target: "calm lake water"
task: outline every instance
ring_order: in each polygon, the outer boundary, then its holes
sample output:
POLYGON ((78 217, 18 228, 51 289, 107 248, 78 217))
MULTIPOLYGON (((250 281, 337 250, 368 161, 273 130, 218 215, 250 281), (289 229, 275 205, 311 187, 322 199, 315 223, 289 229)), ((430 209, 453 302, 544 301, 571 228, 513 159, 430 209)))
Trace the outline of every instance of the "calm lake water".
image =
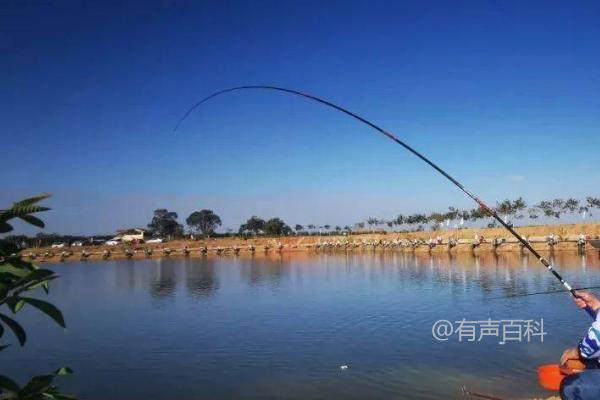
MULTIPOLYGON (((75 369, 75 375, 59 380, 61 388, 84 399, 446 399, 462 398, 459 389, 463 384, 472 390, 515 399, 547 394, 537 386, 535 368, 542 363, 556 362, 563 349, 576 344, 590 322, 585 313, 577 310, 565 293, 505 299, 496 297, 560 288, 547 271, 532 258, 512 255, 417 256, 391 252, 383 253, 329 254, 257 257, 88 262, 45 265, 57 271, 62 277, 52 285, 50 299, 64 311, 68 327, 66 332, 32 310, 24 310, 21 320, 28 329, 29 341, 25 349, 14 347, 3 352, 2 366, 9 366, 19 380, 66 365, 75 369), (499 338, 487 337, 478 343, 461 343, 455 338, 440 343, 432 338, 432 325, 437 319, 461 320, 544 319, 545 341, 534 338, 531 343, 498 344, 499 338)), ((600 285, 600 260, 596 252, 584 256, 561 252, 554 257, 555 265, 576 286, 600 285)))

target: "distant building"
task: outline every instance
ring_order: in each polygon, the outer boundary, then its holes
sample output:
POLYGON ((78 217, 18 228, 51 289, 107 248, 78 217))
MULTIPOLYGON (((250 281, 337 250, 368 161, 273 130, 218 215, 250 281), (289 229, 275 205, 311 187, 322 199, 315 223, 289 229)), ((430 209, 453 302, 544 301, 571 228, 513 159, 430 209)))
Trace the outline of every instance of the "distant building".
POLYGON ((132 228, 130 229, 119 230, 115 238, 119 238, 123 242, 144 241, 147 236, 148 231, 140 228, 132 228))

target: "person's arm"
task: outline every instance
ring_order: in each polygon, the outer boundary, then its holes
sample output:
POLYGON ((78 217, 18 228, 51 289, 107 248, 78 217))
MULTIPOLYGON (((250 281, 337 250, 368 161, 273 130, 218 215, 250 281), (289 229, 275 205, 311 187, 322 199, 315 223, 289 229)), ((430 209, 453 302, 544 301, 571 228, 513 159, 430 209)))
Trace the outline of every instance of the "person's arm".
POLYGON ((595 359, 600 358, 600 315, 598 312, 600 309, 600 301, 593 295, 587 292, 577 292, 577 297, 574 297, 575 304, 580 308, 585 308, 587 307, 595 313, 596 319, 592 324, 587 333, 578 344, 577 350, 582 359, 595 359))

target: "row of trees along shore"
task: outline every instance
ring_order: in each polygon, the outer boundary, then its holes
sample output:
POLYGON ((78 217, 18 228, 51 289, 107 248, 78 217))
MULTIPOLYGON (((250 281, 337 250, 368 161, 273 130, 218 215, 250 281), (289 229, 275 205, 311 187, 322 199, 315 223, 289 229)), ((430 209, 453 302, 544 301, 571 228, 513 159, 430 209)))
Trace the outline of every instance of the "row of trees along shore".
MULTIPOLYGON (((280 218, 263 219, 256 216, 251 217, 238 228, 237 235, 246 236, 255 236, 259 235, 274 236, 332 234, 359 232, 392 231, 401 232, 422 231, 426 229, 439 230, 445 227, 459 229, 470 223, 479 226, 496 227, 496 221, 479 208, 464 210, 450 207, 444 212, 418 213, 407 215, 401 214, 391 220, 372 218, 351 225, 339 226, 307 224, 307 225, 296 224, 293 229, 280 218)), ((588 196, 583 202, 575 198, 546 200, 529 207, 523 198, 512 200, 507 199, 496 204, 496 210, 504 220, 516 225, 521 221, 528 220, 531 225, 541 217, 545 217, 545 221, 578 216, 584 219, 592 216, 595 209, 600 209, 600 198, 588 196)), ((208 236, 236 235, 232 229, 226 229, 225 233, 218 234, 214 233, 222 224, 221 218, 211 210, 204 209, 190 214, 186 221, 190 234, 208 236)), ((148 228, 154 235, 169 238, 184 236, 184 226, 177 222, 177 213, 163 209, 157 209, 148 228)))
MULTIPOLYGON (((459 229, 469 227, 496 227, 496 222, 478 208, 463 210, 450 206, 447 211, 426 213, 402 214, 390 219, 369 218, 351 225, 340 226, 309 224, 296 224, 292 227, 280 218, 263 219, 253 215, 236 230, 226 228, 217 233, 222 224, 221 217, 211 210, 205 209, 192 212, 186 219, 187 230, 178 220, 178 213, 166 209, 155 209, 151 222, 146 226, 152 236, 168 239, 182 238, 187 235, 198 237, 240 236, 244 237, 261 236, 318 235, 346 234, 372 232, 409 232, 446 229, 459 229)), ((596 209, 600 209, 600 198, 588 196, 584 201, 572 198, 545 200, 529 207, 521 197, 515 200, 505 200, 496 204, 496 209, 502 218, 514 225, 533 225, 557 222, 570 222, 591 220, 596 209)), ((22 247, 41 247, 56 243, 70 243, 80 240, 89 240, 90 236, 81 236, 40 233, 32 238, 24 235, 8 236, 4 239, 15 243, 22 247)), ((110 239, 113 235, 93 236, 100 241, 110 239)))

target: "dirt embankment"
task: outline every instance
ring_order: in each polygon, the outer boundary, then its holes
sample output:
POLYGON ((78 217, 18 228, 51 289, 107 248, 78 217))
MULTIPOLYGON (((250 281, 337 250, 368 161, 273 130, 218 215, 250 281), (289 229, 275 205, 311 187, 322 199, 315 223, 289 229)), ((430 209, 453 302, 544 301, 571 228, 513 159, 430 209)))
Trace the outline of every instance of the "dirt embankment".
MULTIPOLYGON (((470 228, 470 229, 401 233, 396 232, 343 235, 274 237, 262 237, 246 239, 233 237, 198 240, 178 240, 157 244, 129 244, 92 246, 61 248, 34 248, 23 250, 25 256, 37 261, 54 261, 106 259, 141 258, 176 256, 196 257, 200 256, 250 254, 261 255, 279 252, 321 251, 399 251, 425 253, 452 252, 514 252, 523 251, 523 247, 503 228, 470 228)), ((600 223, 534 226, 516 228, 517 232, 527 239, 536 250, 542 252, 574 250, 594 251, 586 240, 600 238, 600 223)))

